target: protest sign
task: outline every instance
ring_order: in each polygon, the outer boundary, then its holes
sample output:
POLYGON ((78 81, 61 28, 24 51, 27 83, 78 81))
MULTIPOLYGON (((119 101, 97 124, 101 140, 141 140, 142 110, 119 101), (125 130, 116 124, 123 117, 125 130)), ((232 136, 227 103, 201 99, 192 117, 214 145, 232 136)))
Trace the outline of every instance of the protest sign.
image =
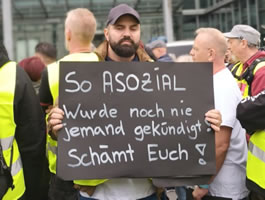
POLYGON ((58 146, 57 174, 66 180, 79 179, 94 179, 128 177, 164 177, 210 175, 215 173, 215 148, 214 135, 204 115, 209 110, 214 108, 212 63, 170 63, 116 62, 60 62, 59 106, 65 113, 63 122, 65 126, 59 131, 58 146))

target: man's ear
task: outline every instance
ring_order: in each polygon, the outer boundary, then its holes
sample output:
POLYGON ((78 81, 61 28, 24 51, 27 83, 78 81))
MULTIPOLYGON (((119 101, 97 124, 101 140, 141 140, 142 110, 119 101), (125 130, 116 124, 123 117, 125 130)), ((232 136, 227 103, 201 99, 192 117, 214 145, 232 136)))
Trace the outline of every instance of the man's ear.
POLYGON ((109 41, 109 29, 107 28, 104 29, 104 34, 107 41, 109 41))
POLYGON ((213 62, 214 58, 215 60, 216 53, 215 49, 211 48, 210 48, 208 52, 208 60, 209 62, 213 62))
POLYGON ((241 42, 244 48, 246 48, 248 45, 248 41, 244 39, 242 40, 241 41, 241 42))
POLYGON ((65 33, 66 40, 69 41, 71 40, 71 33, 70 29, 67 29, 65 33))

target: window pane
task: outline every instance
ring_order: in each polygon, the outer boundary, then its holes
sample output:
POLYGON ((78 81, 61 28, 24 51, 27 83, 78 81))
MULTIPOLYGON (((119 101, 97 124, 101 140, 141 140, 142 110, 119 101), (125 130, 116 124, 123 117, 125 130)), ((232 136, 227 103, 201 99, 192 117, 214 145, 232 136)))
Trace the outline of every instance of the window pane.
POLYGON ((27 49, 26 44, 26 40, 18 40, 16 43, 16 54, 17 60, 16 58, 17 62, 18 62, 27 57, 27 54, 26 47, 27 49))

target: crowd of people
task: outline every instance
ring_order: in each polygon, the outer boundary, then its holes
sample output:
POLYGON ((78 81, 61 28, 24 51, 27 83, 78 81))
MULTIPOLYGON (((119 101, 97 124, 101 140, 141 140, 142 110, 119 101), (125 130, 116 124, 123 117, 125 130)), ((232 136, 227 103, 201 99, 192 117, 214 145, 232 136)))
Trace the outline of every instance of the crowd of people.
POLYGON ((57 176, 56 168, 57 160, 57 142, 58 132, 63 126, 64 111, 58 107, 59 85, 59 67, 61 61, 104 62, 213 62, 214 98, 215 108, 205 113, 205 119, 210 123, 215 134, 216 174, 205 184, 195 186, 189 183, 189 188, 193 188, 190 194, 186 183, 171 186, 176 188, 179 200, 194 199, 198 200, 202 199, 265 200, 265 58, 265 52, 260 49, 260 33, 252 27, 247 25, 235 25, 229 33, 223 33, 214 28, 198 28, 195 33, 194 44, 189 55, 185 55, 175 58, 167 53, 165 41, 156 40, 143 46, 141 39, 141 20, 137 11, 126 4, 120 4, 110 10, 106 22, 106 26, 104 30, 105 40, 95 49, 92 44, 97 27, 96 20, 93 13, 85 8, 78 8, 69 11, 66 16, 64 29, 65 46, 69 54, 58 60, 55 46, 45 42, 39 43, 36 47, 34 56, 22 60, 18 64, 10 60, 4 46, 0 47, 0 121, 1 125, 0 134, 1 147, 0 158, 0 198, 4 200, 29 200, 34 199, 47 200, 134 200, 138 199, 147 200, 167 200, 166 189, 154 184, 151 178, 133 178, 78 180, 66 181, 57 176))

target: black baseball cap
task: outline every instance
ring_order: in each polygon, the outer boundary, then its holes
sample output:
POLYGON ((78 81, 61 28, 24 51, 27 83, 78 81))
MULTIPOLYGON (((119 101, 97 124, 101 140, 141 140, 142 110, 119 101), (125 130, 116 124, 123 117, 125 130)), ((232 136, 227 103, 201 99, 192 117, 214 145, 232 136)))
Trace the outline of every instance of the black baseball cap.
POLYGON ((137 11, 131 7, 126 4, 119 4, 119 5, 111 9, 108 16, 106 24, 107 27, 110 23, 112 25, 116 23, 116 22, 121 16, 126 15, 132 15, 140 24, 140 17, 137 11))

